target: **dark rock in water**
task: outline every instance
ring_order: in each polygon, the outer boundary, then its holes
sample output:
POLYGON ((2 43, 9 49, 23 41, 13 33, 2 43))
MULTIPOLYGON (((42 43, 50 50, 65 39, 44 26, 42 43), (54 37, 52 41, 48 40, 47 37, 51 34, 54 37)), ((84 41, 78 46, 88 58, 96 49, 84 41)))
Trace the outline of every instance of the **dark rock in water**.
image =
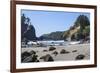
POLYGON ((67 54, 71 52, 64 50, 66 49, 62 49, 60 53, 61 54, 67 54))
POLYGON ((55 54, 53 55, 57 56, 58 52, 56 51, 55 51, 51 54, 55 54))
POLYGON ((56 49, 55 47, 51 46, 49 49, 49 51, 52 51, 56 49))
POLYGON ((54 61, 53 57, 51 55, 47 54, 47 55, 40 57, 40 59, 44 59, 45 62, 52 61, 54 61))
POLYGON ((35 54, 37 53, 33 50, 28 53, 32 54, 30 55, 35 54))
POLYGON ((85 55, 81 54, 77 56, 76 56, 75 60, 81 60, 85 58, 85 55))
POLYGON ((77 50, 73 50, 72 52, 77 52, 77 50))

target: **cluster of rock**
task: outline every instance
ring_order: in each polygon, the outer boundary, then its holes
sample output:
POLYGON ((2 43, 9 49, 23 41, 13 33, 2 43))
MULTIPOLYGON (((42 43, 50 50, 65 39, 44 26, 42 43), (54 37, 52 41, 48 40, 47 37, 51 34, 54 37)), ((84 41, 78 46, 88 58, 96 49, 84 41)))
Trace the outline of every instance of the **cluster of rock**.
MULTIPOLYGON (((56 51, 56 48, 52 46, 48 48, 50 49, 48 50, 44 50, 41 52, 51 52, 51 54, 46 54, 42 56, 38 56, 37 53, 38 51, 31 50, 30 52, 26 51, 21 54, 21 61, 22 63, 35 62, 40 62, 42 59, 45 63, 46 62, 54 61, 53 55, 56 56, 59 54, 68 54, 72 52, 68 51, 64 50, 66 49, 62 49, 60 52, 56 51)), ((80 54, 76 56, 75 59, 76 60, 83 60, 86 56, 84 54, 80 54)), ((77 50, 73 50, 72 53, 77 53, 77 50)))

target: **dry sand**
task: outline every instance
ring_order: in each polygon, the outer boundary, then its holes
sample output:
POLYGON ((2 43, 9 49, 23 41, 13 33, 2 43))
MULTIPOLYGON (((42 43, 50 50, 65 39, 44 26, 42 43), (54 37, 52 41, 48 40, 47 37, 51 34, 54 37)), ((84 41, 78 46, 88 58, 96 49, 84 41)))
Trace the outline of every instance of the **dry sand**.
POLYGON ((57 50, 49 51, 49 47, 51 46, 45 47, 36 47, 26 48, 22 48, 22 53, 26 51, 28 51, 28 52, 32 50, 36 51, 36 53, 38 56, 39 61, 41 61, 42 63, 43 59, 40 59, 40 57, 45 55, 48 54, 49 54, 53 57, 54 61, 62 61, 75 60, 76 56, 80 55, 81 54, 85 55, 84 61, 85 60, 91 59, 90 58, 90 44, 74 44, 76 45, 72 45, 60 46, 54 46, 56 49, 57 50), (63 54, 60 54, 60 53, 62 49, 64 49, 70 53, 63 54), (59 52, 58 53, 56 56, 52 53, 55 51, 59 52), (44 52, 43 50, 48 50, 44 52), (75 50, 76 50, 76 51, 75 52, 75 50), (73 51, 74 51, 74 52, 73 53, 73 51))

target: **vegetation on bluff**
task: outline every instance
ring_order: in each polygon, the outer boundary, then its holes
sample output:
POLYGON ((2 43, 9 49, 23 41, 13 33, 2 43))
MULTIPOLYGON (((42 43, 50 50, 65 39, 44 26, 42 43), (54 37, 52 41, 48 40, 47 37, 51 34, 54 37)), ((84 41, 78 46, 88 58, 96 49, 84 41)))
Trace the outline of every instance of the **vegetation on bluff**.
POLYGON ((75 22, 73 26, 68 29, 70 30, 65 31, 63 35, 64 39, 68 39, 66 38, 71 37, 71 40, 83 40, 81 39, 86 40, 88 38, 89 40, 90 30, 90 22, 87 16, 83 15, 82 15, 78 16, 78 17, 75 22))

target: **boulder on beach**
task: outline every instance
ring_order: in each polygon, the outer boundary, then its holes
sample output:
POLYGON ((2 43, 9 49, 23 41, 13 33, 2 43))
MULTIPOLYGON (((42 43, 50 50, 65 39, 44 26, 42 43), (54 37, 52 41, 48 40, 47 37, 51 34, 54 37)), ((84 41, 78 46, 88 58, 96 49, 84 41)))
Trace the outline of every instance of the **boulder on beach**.
POLYGON ((50 48, 49 46, 49 51, 52 51, 56 49, 55 47, 51 46, 50 48))
POLYGON ((50 61, 54 61, 53 57, 50 55, 48 54, 39 58, 42 59, 46 62, 50 61))
POLYGON ((64 50, 66 49, 62 49, 60 53, 61 54, 67 54, 71 52, 64 50))
POLYGON ((76 56, 75 60, 81 60, 85 58, 85 55, 81 54, 77 56, 76 56))
POLYGON ((33 50, 32 50, 29 52, 26 51, 21 54, 21 62, 25 63, 32 62, 39 62, 38 58, 37 60, 38 55, 35 54, 37 53, 33 50))
POLYGON ((55 51, 51 54, 54 54, 56 56, 59 54, 57 53, 59 52, 55 51))
POLYGON ((44 61, 54 61, 52 56, 48 54, 47 54, 44 59, 44 61))

